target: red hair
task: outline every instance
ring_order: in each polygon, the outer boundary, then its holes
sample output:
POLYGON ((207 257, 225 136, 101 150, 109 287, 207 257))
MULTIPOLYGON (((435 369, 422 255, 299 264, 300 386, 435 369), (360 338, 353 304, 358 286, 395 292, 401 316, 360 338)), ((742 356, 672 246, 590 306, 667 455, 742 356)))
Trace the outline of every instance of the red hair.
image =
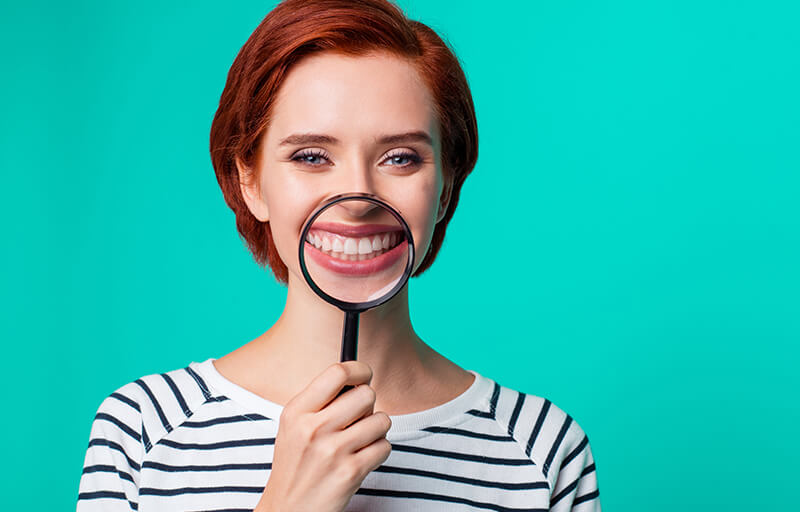
POLYGON ((291 66, 304 57, 321 51, 334 51, 350 55, 362 55, 376 51, 385 51, 407 59, 417 70, 431 92, 441 135, 442 166, 445 177, 452 180, 450 200, 443 219, 436 224, 430 247, 413 276, 421 274, 432 264, 442 244, 447 226, 457 205, 461 186, 476 164, 478 153, 477 125, 472 96, 464 73, 455 54, 435 32, 423 23, 408 19, 399 7, 387 0, 284 0, 268 13, 242 47, 230 68, 210 132, 210 151, 212 163, 226 203, 234 212, 238 231, 259 265, 269 264, 279 283, 287 284, 288 272, 275 247, 268 222, 261 222, 250 212, 241 194, 236 159, 251 169, 257 169, 261 138, 268 125, 276 95, 291 66))

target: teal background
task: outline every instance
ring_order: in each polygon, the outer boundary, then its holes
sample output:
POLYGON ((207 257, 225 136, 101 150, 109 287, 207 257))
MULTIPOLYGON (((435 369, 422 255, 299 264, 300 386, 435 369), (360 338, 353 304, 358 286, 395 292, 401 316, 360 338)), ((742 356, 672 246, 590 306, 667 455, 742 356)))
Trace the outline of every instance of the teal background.
MULTIPOLYGON (((768 1, 447 2, 399 1, 410 17, 427 22, 453 45, 471 83, 479 122, 480 158, 466 185, 437 264, 411 284, 414 327, 440 353, 511 388, 547 397, 574 417, 589 435, 596 461, 604 511, 786 510, 797 502, 800 335, 799 89, 800 12, 797 3, 768 1)), ((279 317, 286 291, 250 259, 218 188, 208 154, 209 128, 229 67, 240 47, 275 2, 85 2, 3 3, 0 19, 3 66, 1 311, 4 464, 1 483, 5 509, 73 509, 91 422, 101 399, 136 377, 222 356, 261 333, 279 317)))

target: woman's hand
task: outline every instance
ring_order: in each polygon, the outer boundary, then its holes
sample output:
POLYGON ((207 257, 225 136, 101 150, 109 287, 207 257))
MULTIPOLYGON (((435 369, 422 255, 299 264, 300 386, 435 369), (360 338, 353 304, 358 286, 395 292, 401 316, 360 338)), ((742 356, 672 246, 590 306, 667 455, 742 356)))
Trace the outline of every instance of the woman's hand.
POLYGON ((254 512, 342 512, 368 473, 375 469, 387 459, 391 451, 391 444, 384 438, 392 423, 386 412, 373 413, 376 394, 369 385, 373 372, 365 362, 348 361, 333 364, 312 380, 308 386, 288 402, 281 415, 276 439, 271 473, 263 494, 254 512), (336 397, 345 385, 356 386, 336 397))

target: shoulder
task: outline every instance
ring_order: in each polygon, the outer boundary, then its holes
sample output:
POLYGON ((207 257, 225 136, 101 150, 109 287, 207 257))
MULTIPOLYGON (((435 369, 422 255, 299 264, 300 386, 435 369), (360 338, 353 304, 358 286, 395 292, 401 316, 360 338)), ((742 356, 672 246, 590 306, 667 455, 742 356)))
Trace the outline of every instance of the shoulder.
POLYGON ((204 403, 212 398, 207 386, 191 365, 171 371, 145 375, 118 388, 108 395, 100 404, 94 419, 93 431, 96 429, 104 433, 106 438, 112 436, 129 444, 132 440, 140 444, 146 453, 159 439, 173 430, 188 418, 204 403))
POLYGON ((496 421, 517 443, 529 459, 539 466, 553 490, 562 471, 567 470, 580 473, 593 471, 594 465, 587 434, 575 418, 546 397, 515 390, 495 383, 495 391, 492 397, 492 404, 496 421))

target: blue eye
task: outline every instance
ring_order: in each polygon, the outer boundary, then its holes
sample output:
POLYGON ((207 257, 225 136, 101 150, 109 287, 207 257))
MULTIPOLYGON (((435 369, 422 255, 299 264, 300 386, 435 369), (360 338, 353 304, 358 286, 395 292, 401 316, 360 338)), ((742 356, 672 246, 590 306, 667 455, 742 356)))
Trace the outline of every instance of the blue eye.
POLYGON ((327 154, 319 151, 309 150, 304 150, 303 152, 297 155, 292 158, 293 161, 297 161, 303 163, 307 163, 313 166, 319 165, 319 164, 310 160, 318 158, 323 158, 327 159, 327 154))
MULTIPOLYGON (((387 160, 392 160, 396 167, 409 167, 417 165, 422 162, 422 158, 417 154, 409 152, 402 152, 387 156, 387 160), (408 160, 410 163, 399 163, 398 160, 408 160)), ((307 164, 313 166, 318 166, 322 164, 316 161, 316 160, 320 158, 327 160, 329 155, 323 151, 315 150, 304 150, 290 159, 299 163, 307 164)))
POLYGON ((405 159, 410 161, 412 163, 406 164, 400 164, 397 166, 404 167, 419 164, 422 160, 416 153, 403 152, 392 155, 388 155, 388 159, 393 160, 397 163, 396 159, 405 159))

